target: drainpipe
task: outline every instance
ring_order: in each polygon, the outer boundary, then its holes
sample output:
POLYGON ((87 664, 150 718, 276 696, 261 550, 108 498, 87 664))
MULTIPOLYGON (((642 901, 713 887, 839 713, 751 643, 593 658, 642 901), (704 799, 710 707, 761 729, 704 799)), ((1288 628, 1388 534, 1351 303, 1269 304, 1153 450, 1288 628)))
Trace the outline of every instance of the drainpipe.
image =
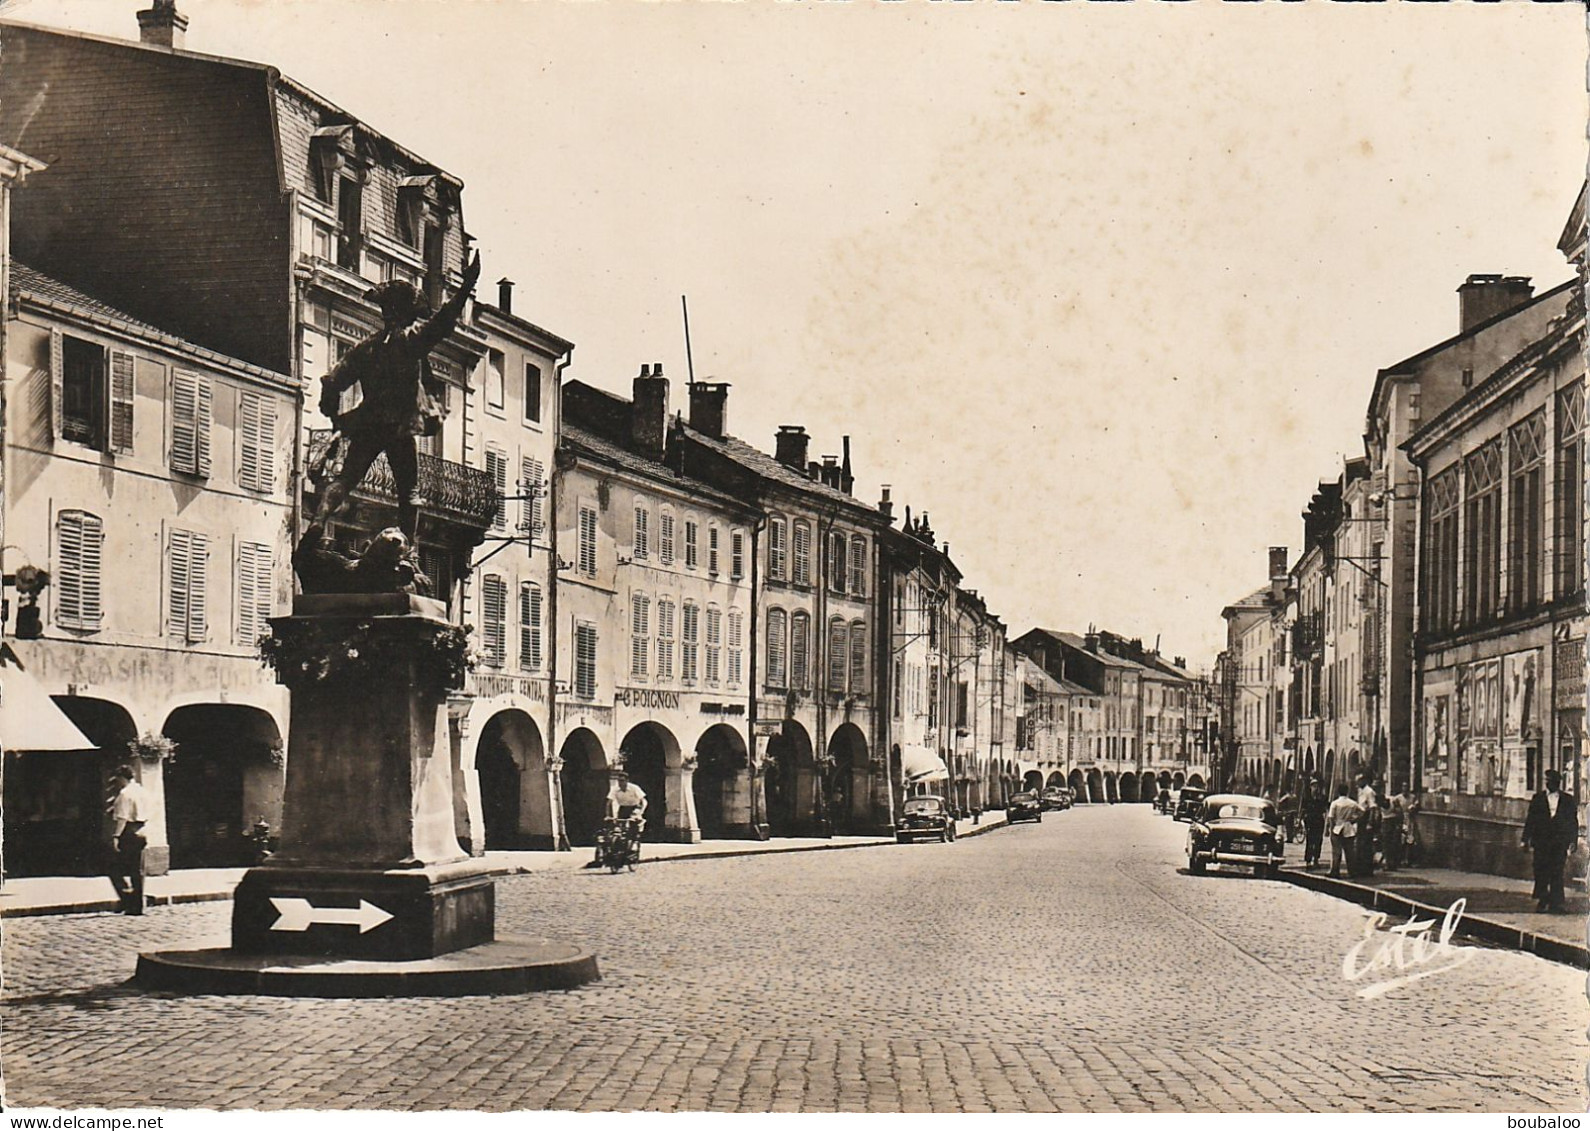
POLYGON ((562 801, 561 759, 557 752, 557 689, 559 633, 558 595, 560 583, 561 561, 559 553, 559 489, 562 478, 559 447, 561 435, 561 398, 563 373, 572 361, 572 347, 555 363, 552 431, 554 446, 548 473, 547 523, 549 548, 546 631, 547 635, 547 700, 548 704, 546 749, 558 768, 552 775, 549 804, 556 818, 551 829, 555 851, 569 851, 571 846, 567 833, 566 815, 562 801))
POLYGON ((749 641, 747 733, 749 806, 749 822, 755 839, 766 840, 769 834, 765 821, 759 820, 760 778, 756 756, 758 709, 759 698, 758 663, 760 652, 760 535, 767 522, 767 516, 764 510, 751 526, 749 579, 751 603, 749 641))

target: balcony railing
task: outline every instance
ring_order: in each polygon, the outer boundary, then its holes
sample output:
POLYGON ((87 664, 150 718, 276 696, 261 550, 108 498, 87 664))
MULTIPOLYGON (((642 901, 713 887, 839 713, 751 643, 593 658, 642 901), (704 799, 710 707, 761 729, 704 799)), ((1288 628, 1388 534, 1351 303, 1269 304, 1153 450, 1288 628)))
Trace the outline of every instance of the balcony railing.
MULTIPOLYGON (((421 452, 418 457, 417 504, 420 510, 482 531, 490 527, 502 502, 491 476, 486 471, 421 452)), ((383 454, 373 464, 353 494, 357 498, 393 506, 397 504, 396 484, 386 458, 383 454)), ((312 467, 324 455, 335 434, 330 430, 310 430, 307 460, 312 467)))

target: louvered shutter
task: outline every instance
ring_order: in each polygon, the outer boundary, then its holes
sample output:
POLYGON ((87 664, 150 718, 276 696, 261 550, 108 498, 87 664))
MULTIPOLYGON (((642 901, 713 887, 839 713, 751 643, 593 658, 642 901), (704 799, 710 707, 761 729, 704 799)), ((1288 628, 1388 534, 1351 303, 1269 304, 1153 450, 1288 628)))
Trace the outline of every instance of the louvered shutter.
POLYGON ((642 594, 633 594, 632 599, 632 675, 643 676, 647 675, 649 652, 649 599, 642 594))
POLYGON ((804 689, 808 684, 809 654, 809 616, 803 612, 797 612, 790 618, 790 653, 791 657, 790 686, 796 689, 804 689))
POLYGON ((240 542, 237 547, 236 576, 236 644, 247 645, 257 638, 257 604, 256 577, 253 559, 256 544, 248 542, 240 542))
POLYGON ((210 381, 199 377, 196 381, 196 411, 195 428, 197 463, 197 475, 205 477, 211 475, 211 445, 212 395, 210 381))
POLYGON ((134 413, 135 391, 134 360, 131 354, 120 351, 110 351, 110 422, 109 443, 110 451, 123 454, 132 453, 134 441, 134 413))
POLYGON ((675 519, 673 514, 667 511, 663 511, 660 516, 659 537, 659 557, 662 565, 672 565, 674 561, 675 519))
POLYGON ((593 509, 581 508, 579 515, 578 567, 580 572, 589 576, 594 576, 597 570, 596 550, 597 514, 593 509))
POLYGON ((176 638, 186 638, 189 621, 189 603, 191 568, 191 548, 189 531, 172 530, 169 537, 168 560, 168 591, 167 624, 168 634, 176 638))
POLYGON ((492 528, 500 530, 506 526, 506 493, 507 459, 503 454, 489 447, 486 451, 486 469, 497 493, 497 503, 492 522, 492 528))
POLYGON ((98 517, 84 514, 82 518, 82 627, 88 629, 99 629, 102 617, 101 592, 103 535, 103 523, 98 517))
POLYGON ((190 552, 187 639, 191 642, 198 642, 207 639, 207 586, 208 564, 208 535, 195 532, 189 535, 190 552))
POLYGON ((60 329, 50 329, 49 383, 49 418, 50 438, 61 439, 63 426, 64 386, 64 338, 60 329))
POLYGON ((862 694, 866 689, 866 631, 864 622, 852 622, 850 629, 850 689, 852 694, 862 694))
POLYGON ((486 661, 489 666, 500 668, 504 666, 506 647, 506 584, 502 576, 488 575, 483 579, 482 592, 484 629, 483 634, 486 661))
POLYGON ((542 600, 540 587, 532 583, 522 583, 520 590, 519 614, 520 624, 520 666, 522 670, 537 671, 541 668, 541 638, 542 600))
POLYGON ((80 512, 64 512, 57 519, 57 561, 54 585, 56 592, 56 618, 59 625, 66 627, 82 627, 83 593, 83 577, 82 572, 84 532, 80 512))
POLYGON ((275 492, 276 452, 276 404, 265 397, 257 397, 259 420, 259 457, 257 471, 257 489, 262 492, 275 492))
POLYGON ((523 534, 532 539, 540 536, 540 464, 536 461, 525 456, 521 459, 520 492, 522 497, 520 526, 523 534))
POLYGON ((172 417, 171 470, 192 474, 197 470, 197 444, 196 429, 197 407, 197 379, 190 373, 174 372, 172 382, 171 413, 172 417))
POLYGON ((793 536, 793 581, 797 584, 808 584, 810 579, 810 562, 811 534, 810 527, 803 523, 798 522, 794 525, 793 536))
POLYGON ((828 646, 828 686, 831 691, 842 693, 845 689, 845 680, 847 665, 847 629, 843 621, 836 619, 830 622, 828 646))
POLYGON ((578 697, 586 699, 594 699, 596 690, 596 629, 594 625, 583 623, 576 625, 575 638, 575 692, 578 697))

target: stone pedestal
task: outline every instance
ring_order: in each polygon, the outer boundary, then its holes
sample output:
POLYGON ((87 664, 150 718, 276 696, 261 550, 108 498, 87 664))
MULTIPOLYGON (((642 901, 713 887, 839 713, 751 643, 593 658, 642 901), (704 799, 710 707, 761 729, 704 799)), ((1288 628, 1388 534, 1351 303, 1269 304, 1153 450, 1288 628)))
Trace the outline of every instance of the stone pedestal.
POLYGON ((492 957, 429 968, 423 963, 472 948, 490 948, 494 941, 494 885, 481 862, 466 855, 455 836, 454 777, 446 700, 464 675, 464 634, 448 622, 440 602, 402 594, 300 596, 292 616, 272 619, 271 660, 292 694, 281 841, 277 854, 245 875, 234 895, 231 950, 145 956, 139 968, 160 983, 216 992, 281 992, 323 996, 362 996, 371 992, 503 992, 491 987, 577 984, 598 976, 591 957, 550 943, 493 948, 492 957), (291 967, 292 978, 274 978, 270 971, 291 967), (534 965, 534 978, 510 973, 534 965), (333 960, 309 967, 308 959, 333 960))

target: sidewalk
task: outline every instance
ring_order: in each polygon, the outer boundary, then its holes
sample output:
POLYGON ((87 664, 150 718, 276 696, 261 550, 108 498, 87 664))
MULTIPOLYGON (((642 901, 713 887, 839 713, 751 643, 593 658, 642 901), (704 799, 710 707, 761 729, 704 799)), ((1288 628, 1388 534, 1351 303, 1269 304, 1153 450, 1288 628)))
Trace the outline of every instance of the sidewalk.
MULTIPOLYGON (((31 877, 6 879, 0 889, 0 918, 25 916, 116 911, 120 905, 107 877, 31 877)), ((828 838, 778 838, 767 841, 712 840, 689 844, 644 844, 642 865, 694 859, 712 859, 775 853, 825 851, 893 845, 893 836, 836 836, 828 838)), ((230 899, 246 868, 180 870, 146 880, 146 898, 150 907, 230 899)), ((534 851, 489 851, 479 860, 492 875, 514 875, 548 871, 582 869, 592 856, 590 847, 578 847, 568 852, 534 851)), ((1003 813, 986 813, 978 826, 968 819, 957 822, 957 838, 983 834, 1007 825, 1003 813)))
POLYGON ((1579 884, 1569 884, 1566 893, 1567 913, 1543 914, 1536 912, 1530 880, 1438 868, 1407 868, 1355 878, 1330 879, 1324 865, 1308 869, 1285 867, 1282 876, 1291 883, 1387 912, 1393 920, 1434 918, 1438 924, 1457 900, 1465 900, 1458 933, 1502 946, 1532 953, 1552 961, 1590 969, 1590 952, 1586 936, 1586 917, 1590 912, 1590 898, 1579 884))

